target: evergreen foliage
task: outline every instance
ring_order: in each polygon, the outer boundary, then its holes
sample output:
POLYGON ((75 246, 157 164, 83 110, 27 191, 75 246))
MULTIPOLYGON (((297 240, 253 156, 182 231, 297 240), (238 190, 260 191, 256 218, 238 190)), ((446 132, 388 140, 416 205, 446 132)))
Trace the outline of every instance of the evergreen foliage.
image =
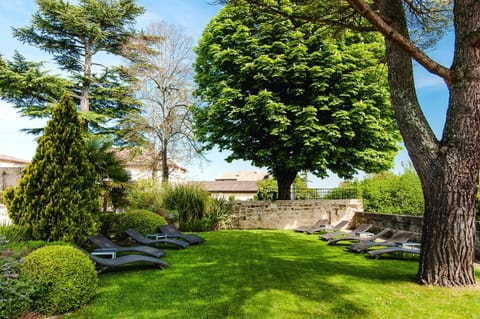
POLYGON ((96 184, 96 172, 87 157, 82 131, 75 107, 71 98, 65 94, 61 99, 59 104, 55 106, 52 116, 44 131, 44 135, 39 138, 36 153, 31 163, 25 168, 22 177, 14 191, 7 192, 6 203, 10 217, 14 224, 24 227, 31 238, 52 241, 60 240, 81 242, 90 234, 95 233, 98 208, 98 188, 96 184))
POLYGON ((127 192, 127 197, 128 207, 131 209, 144 209, 152 211, 159 214, 163 213, 162 209, 162 185, 160 182, 153 179, 141 179, 133 183, 129 188, 127 192))
POLYGON ((127 197, 126 193, 129 186, 130 175, 126 169, 125 169, 123 161, 116 157, 112 141, 108 140, 101 136, 90 135, 86 143, 86 147, 89 160, 91 161, 97 173, 97 183, 100 187, 101 196, 104 200, 104 205, 103 210, 104 212, 111 208, 115 211, 118 209, 127 205, 127 197))
MULTIPOLYGON (((24 27, 13 27, 13 36, 23 43, 31 45, 51 55, 57 64, 69 76, 51 75, 42 69, 42 63, 29 62, 17 51, 11 61, 0 58, 0 97, 13 104, 15 108, 24 115, 30 117, 47 118, 51 115, 52 107, 65 90, 71 91, 81 111, 80 116, 82 121, 91 131, 98 133, 122 135, 118 132, 120 122, 138 110, 139 103, 133 96, 131 85, 132 79, 119 67, 103 65, 98 56, 102 54, 121 55, 121 47, 135 32, 133 27, 137 17, 144 12, 143 8, 135 4, 135 0, 81 0, 76 2, 61 0, 36 0, 39 9, 32 15, 31 23, 24 27)), ((39 129, 29 130, 34 133, 39 133, 39 129)))

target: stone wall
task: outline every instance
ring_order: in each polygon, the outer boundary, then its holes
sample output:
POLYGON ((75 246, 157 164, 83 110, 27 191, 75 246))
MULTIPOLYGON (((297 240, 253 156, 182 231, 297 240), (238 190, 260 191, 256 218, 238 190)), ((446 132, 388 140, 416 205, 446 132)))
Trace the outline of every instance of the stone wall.
POLYGON ((0 191, 2 191, 10 187, 16 186, 21 176, 21 173, 23 169, 22 167, 1 167, 0 170, 0 191))
POLYGON ((361 212, 357 212, 354 217, 352 224, 356 226, 365 223, 373 225, 372 231, 375 232, 383 228, 387 227, 395 230, 399 230, 412 231, 420 235, 416 238, 420 241, 422 229, 422 224, 423 218, 420 216, 398 215, 361 212))
POLYGON ((292 201, 288 200, 268 201, 237 201, 235 207, 235 212, 231 217, 228 223, 228 228, 237 229, 294 229, 299 226, 313 224, 319 219, 328 219, 330 223, 334 224, 343 219, 351 220, 357 211, 362 211, 362 201, 357 199, 350 199, 348 200, 300 200, 292 201))

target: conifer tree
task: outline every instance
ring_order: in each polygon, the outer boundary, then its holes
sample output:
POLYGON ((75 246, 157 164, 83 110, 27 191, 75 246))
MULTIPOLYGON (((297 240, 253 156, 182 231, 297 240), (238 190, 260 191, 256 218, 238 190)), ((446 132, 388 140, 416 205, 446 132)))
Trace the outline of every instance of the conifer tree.
POLYGON ((44 135, 39 138, 36 153, 32 161, 25 169, 17 187, 8 191, 6 195, 6 202, 10 217, 15 224, 25 227, 28 235, 33 239, 50 241, 61 240, 79 242, 83 241, 87 235, 95 232, 96 224, 96 214, 99 209, 95 169, 87 157, 86 146, 76 108, 71 98, 66 93, 54 108, 51 119, 44 130, 44 135))

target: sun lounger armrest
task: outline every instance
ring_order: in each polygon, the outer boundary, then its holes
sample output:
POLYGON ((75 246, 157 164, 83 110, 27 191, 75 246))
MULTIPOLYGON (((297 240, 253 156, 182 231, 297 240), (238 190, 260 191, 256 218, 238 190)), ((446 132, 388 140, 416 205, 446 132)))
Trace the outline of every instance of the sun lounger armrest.
POLYGON ((375 236, 374 235, 373 233, 364 231, 365 232, 355 232, 355 236, 358 237, 363 238, 375 236))
POLYGON ((167 238, 167 234, 161 234, 158 233, 154 234, 147 234, 146 237, 150 239, 158 240, 161 239, 165 239, 167 238))
POLYGON ((93 250, 91 253, 91 255, 102 256, 108 256, 113 259, 116 258, 117 251, 116 249, 108 248, 100 248, 93 250))
POLYGON ((421 243, 415 242, 397 242, 396 245, 397 246, 410 249, 417 249, 421 247, 421 243))

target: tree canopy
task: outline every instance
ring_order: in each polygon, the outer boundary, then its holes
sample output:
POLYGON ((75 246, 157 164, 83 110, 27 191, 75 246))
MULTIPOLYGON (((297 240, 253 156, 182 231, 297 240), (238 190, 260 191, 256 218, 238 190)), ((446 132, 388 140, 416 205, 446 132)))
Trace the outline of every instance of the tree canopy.
MULTIPOLYGON (((242 1, 235 1, 235 5, 227 4, 205 29, 196 51, 198 55, 195 66, 198 89, 195 94, 205 103, 194 109, 199 141, 206 143, 207 149, 215 146, 232 152, 226 160, 242 159, 252 161, 253 165, 268 168, 278 181, 280 199, 289 199, 289 188, 299 171, 310 171, 320 177, 326 176, 328 169, 342 177, 350 177, 358 171, 375 172, 390 168, 398 148, 399 136, 388 99, 386 70, 381 60, 385 48, 376 34, 357 34, 347 31, 337 34, 308 21, 298 21, 270 12, 259 10, 242 1)), ((295 7, 288 1, 283 1, 282 10, 292 11, 295 7)))
POLYGON ((29 26, 13 28, 13 35, 22 42, 36 47, 52 55, 54 60, 62 71, 69 75, 68 79, 61 75, 52 75, 42 69, 42 64, 27 62, 23 56, 16 54, 11 61, 0 59, 1 76, 0 81, 0 96, 13 104, 23 115, 33 117, 49 117, 54 104, 65 89, 69 89, 82 112, 80 116, 85 123, 90 123, 90 130, 97 132, 111 133, 116 130, 116 125, 139 106, 128 84, 130 80, 119 68, 102 64, 99 54, 120 55, 122 44, 136 32, 133 28, 136 18, 144 12, 143 8, 136 5, 134 0, 80 0, 76 4, 63 0, 36 0, 39 9, 33 15, 29 26))

